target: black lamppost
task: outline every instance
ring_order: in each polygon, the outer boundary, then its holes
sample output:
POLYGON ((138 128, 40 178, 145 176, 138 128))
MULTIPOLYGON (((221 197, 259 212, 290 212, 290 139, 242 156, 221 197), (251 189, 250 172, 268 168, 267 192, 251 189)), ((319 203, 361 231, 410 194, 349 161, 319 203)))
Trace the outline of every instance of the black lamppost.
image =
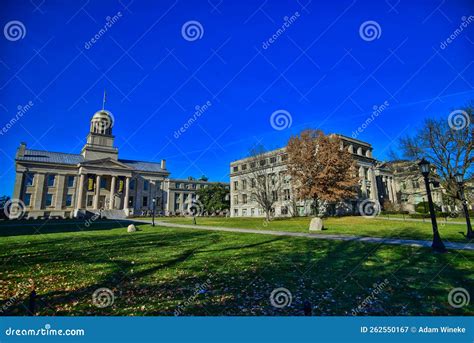
POLYGON ((464 188, 463 175, 459 173, 455 174, 455 179, 458 184, 459 188, 459 192, 461 199, 464 212, 466 220, 467 228, 467 232, 466 236, 469 240, 474 238, 474 234, 472 228, 470 220, 469 213, 467 206, 467 202, 465 198, 464 192, 464 188))
POLYGON ((154 228, 155 224, 155 216, 156 204, 156 200, 154 197, 152 200, 153 205, 152 218, 152 225, 154 228))
POLYGON ((430 170, 430 163, 423 158, 418 164, 421 172, 424 178, 429 208, 431 220, 433 231, 433 236, 432 249, 438 252, 445 252, 446 249, 440 237, 436 220, 435 211, 430 188, 430 182, 429 178, 430 170))

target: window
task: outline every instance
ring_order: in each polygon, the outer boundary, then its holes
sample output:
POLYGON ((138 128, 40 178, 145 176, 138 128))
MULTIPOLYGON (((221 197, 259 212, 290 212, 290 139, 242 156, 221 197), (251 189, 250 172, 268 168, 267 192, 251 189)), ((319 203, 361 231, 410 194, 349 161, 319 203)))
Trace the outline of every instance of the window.
POLYGON ((135 188, 135 179, 134 179, 130 181, 129 186, 130 190, 134 190, 135 188))
POLYGON ((148 191, 149 187, 149 182, 148 180, 144 180, 143 187, 143 189, 144 191, 148 191))
POLYGON ((290 200, 290 190, 288 189, 284 189, 284 200, 290 200))
POLYGON ((237 216, 238 216, 238 209, 234 209, 234 215, 237 216))
POLYGON ((238 181, 234 181, 234 190, 238 190, 238 181))
POLYGON ((288 160, 288 155, 286 154, 282 155, 281 156, 281 161, 283 162, 288 160))
POLYGON ((49 174, 47 177, 47 186, 49 187, 53 187, 55 182, 55 175, 49 174))
POLYGON ((255 208, 251 208, 251 216, 254 216, 255 214, 255 208))
POLYGON ((273 192, 272 190, 272 197, 273 201, 278 201, 278 192, 274 190, 273 192))
POLYGON ((241 167, 242 170, 247 170, 247 164, 243 164, 241 167))
POLYGON ((251 169, 255 168, 256 164, 255 162, 251 162, 250 164, 250 168, 253 168, 251 169))
POLYGON ((256 202, 256 195, 257 194, 253 193, 251 195, 251 202, 256 202))
POLYGON ((270 159, 270 163, 273 163, 271 164, 276 163, 277 159, 276 161, 276 157, 271 157, 270 159))
POLYGON ((66 207, 68 207, 72 206, 72 194, 68 194, 66 195, 66 199, 65 203, 66 207))
POLYGON ((75 178, 74 176, 68 176, 67 179, 67 185, 68 187, 72 187, 74 186, 74 182, 75 178))
POLYGON ((145 196, 143 198, 142 206, 144 207, 148 206, 148 198, 149 197, 145 196))
POLYGON ((256 187, 256 180, 257 179, 253 178, 251 180, 251 187, 254 188, 256 187))
POLYGON ((26 186, 31 186, 33 185, 34 175, 35 174, 29 173, 26 174, 26 178, 25 182, 26 186))
POLYGON ((134 207, 134 198, 133 196, 129 196, 128 202, 128 206, 131 208, 134 207))
POLYGON ((247 216, 247 209, 242 209, 242 216, 247 216))
POLYGON ((88 207, 92 207, 93 205, 93 195, 88 195, 87 198, 87 205, 88 207))
POLYGON ((242 190, 246 190, 247 186, 247 180, 243 179, 245 180, 242 180, 242 190))
POLYGON ((30 193, 26 193, 24 196, 23 203, 24 201, 25 206, 30 206, 31 200, 31 195, 30 193))
POLYGON ((53 200, 53 194, 46 194, 46 197, 45 206, 52 206, 53 200))
POLYGON ((247 196, 248 195, 244 194, 242 196, 242 202, 243 204, 247 204, 247 196))
POLYGON ((177 189, 181 188, 181 184, 180 183, 176 183, 175 186, 177 189))
POLYGON ((234 166, 233 168, 233 172, 237 172, 238 170, 238 166, 234 166))
POLYGON ((100 187, 101 189, 105 189, 107 184, 107 180, 105 178, 101 178, 100 181, 100 187))
POLYGON ((260 162, 260 166, 264 166, 266 163, 266 159, 261 159, 263 160, 260 160, 259 164, 260 162))
POLYGON ((238 197, 236 194, 233 199, 234 200, 233 203, 234 205, 238 205, 239 201, 238 203, 238 197))
POLYGON ((283 206, 282 208, 281 206, 281 214, 283 215, 287 215, 288 213, 288 208, 287 206, 283 206))

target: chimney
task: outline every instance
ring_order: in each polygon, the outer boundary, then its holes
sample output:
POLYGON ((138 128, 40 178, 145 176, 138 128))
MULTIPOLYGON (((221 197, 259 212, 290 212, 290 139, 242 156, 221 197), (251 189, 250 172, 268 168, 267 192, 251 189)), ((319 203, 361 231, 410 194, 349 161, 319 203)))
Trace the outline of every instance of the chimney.
POLYGON ((21 142, 19 148, 17 150, 16 157, 17 159, 23 157, 25 154, 26 147, 26 143, 25 142, 21 142))
POLYGON ((161 169, 166 170, 166 160, 162 159, 161 162, 161 169))

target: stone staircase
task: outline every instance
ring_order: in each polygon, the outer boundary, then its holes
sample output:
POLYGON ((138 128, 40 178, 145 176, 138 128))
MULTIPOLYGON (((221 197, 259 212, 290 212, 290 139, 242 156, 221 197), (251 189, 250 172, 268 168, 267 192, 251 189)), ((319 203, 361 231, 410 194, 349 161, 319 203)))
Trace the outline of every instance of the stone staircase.
POLYGON ((123 210, 102 210, 101 212, 102 218, 113 219, 122 220, 127 218, 126 212, 123 210))
POLYGON ((110 219, 121 220, 127 219, 127 216, 128 210, 120 210, 116 209, 114 210, 93 210, 87 209, 89 210, 76 210, 75 214, 75 218, 87 219, 100 214, 102 218, 106 219, 110 219))

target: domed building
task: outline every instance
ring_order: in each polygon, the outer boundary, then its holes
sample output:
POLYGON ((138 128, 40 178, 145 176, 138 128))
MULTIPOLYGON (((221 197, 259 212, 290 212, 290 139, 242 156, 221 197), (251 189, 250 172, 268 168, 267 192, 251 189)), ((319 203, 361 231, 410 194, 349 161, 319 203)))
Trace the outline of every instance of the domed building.
POLYGON ((19 199, 24 209, 21 216, 29 218, 63 217, 63 218, 78 217, 99 213, 108 218, 125 218, 131 215, 138 215, 150 213, 155 208, 157 215, 181 214, 187 212, 196 196, 196 190, 214 183, 192 178, 184 180, 173 180, 169 178, 170 173, 167 169, 165 159, 157 163, 124 159, 120 159, 118 150, 114 145, 113 129, 114 125, 114 116, 108 111, 103 109, 96 112, 92 117, 86 143, 79 154, 74 154, 28 149, 26 143, 21 143, 16 153, 16 177, 12 199, 19 199))

